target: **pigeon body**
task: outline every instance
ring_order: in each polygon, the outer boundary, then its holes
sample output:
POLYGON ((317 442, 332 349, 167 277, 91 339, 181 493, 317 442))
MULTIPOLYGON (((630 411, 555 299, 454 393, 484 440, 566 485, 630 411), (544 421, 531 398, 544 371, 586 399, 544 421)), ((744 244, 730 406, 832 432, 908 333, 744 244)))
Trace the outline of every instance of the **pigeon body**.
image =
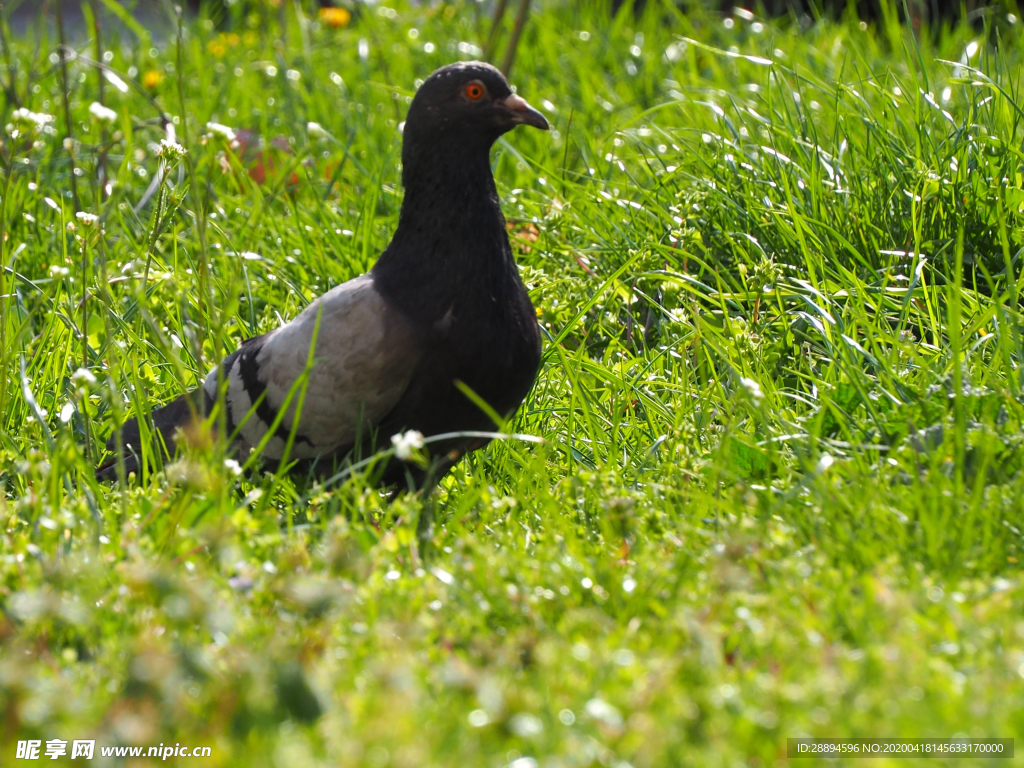
MULTIPOLYGON (((494 430, 493 420, 456 385, 461 382, 499 414, 510 416, 525 398, 536 377, 540 359, 540 335, 535 312, 515 265, 490 166, 489 150, 497 138, 520 123, 547 129, 546 119, 512 91, 499 71, 487 64, 472 62, 444 66, 423 83, 412 102, 403 135, 403 181, 405 193, 396 234, 370 272, 328 291, 287 324, 247 341, 210 372, 201 388, 153 411, 151 421, 172 454, 179 431, 223 399, 227 434, 237 434, 235 447, 243 457, 262 443, 262 455, 270 464, 282 459, 291 437, 290 459, 298 459, 300 469, 327 473, 353 452, 364 456, 390 444, 391 435, 413 429, 427 436, 456 432, 494 430), (307 367, 314 338, 315 348, 307 379, 296 385, 307 367)), ((435 481, 467 451, 482 446, 487 440, 460 437, 430 444, 431 470, 392 461, 381 476, 382 483, 395 483, 410 475, 418 482, 435 481)), ((131 418, 120 431, 127 471, 136 470, 141 427, 131 418)), ((116 460, 98 470, 100 477, 115 478, 116 460)))
POLYGON ((343 283, 322 296, 286 325, 246 342, 208 375, 202 388, 212 403, 217 399, 220 377, 226 379, 227 431, 233 434, 237 428, 242 446, 257 447, 275 421, 307 363, 311 342, 316 338, 316 352, 307 382, 296 389, 276 429, 262 450, 266 459, 281 460, 295 420, 299 397, 304 388, 302 412, 290 456, 297 459, 311 459, 351 444, 360 429, 365 435, 394 407, 409 384, 419 354, 410 323, 387 304, 376 288, 371 274, 343 283), (254 418, 247 418, 255 403, 254 418))

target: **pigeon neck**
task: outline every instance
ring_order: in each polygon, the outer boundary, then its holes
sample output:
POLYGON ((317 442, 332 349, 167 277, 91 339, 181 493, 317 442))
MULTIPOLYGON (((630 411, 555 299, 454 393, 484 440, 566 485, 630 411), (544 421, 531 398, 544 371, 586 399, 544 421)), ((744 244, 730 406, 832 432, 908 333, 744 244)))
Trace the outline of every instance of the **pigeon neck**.
POLYGON ((450 140, 443 143, 438 142, 419 150, 415 143, 403 151, 403 183, 405 194, 399 227, 406 222, 412 223, 421 215, 440 216, 457 225, 459 219, 464 218, 464 207, 468 205, 474 207, 479 203, 496 201, 496 190, 489 160, 490 145, 476 145, 450 140))
POLYGON ((474 297, 501 294, 509 280, 518 280, 492 173, 487 150, 468 147, 455 151, 434 148, 433 154, 410 152, 407 145, 403 173, 405 192, 397 230, 391 242, 374 268, 378 288, 408 312, 425 321, 444 316, 454 305, 475 301, 474 297))

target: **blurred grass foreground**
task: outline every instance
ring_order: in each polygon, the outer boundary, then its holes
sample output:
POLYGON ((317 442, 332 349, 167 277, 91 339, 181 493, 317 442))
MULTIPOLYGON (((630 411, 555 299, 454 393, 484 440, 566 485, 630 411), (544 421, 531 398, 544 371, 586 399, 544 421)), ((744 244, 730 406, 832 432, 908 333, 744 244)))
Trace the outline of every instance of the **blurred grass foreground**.
MULTIPOLYGON (((4 96, 0 228, 0 764, 16 764, 17 741, 95 739, 97 764, 123 764, 100 746, 208 745, 210 758, 170 757, 168 764, 226 766, 765 766, 784 763, 788 736, 1014 737, 1024 735, 1024 403, 1021 256, 1024 245, 1022 22, 1005 7, 954 26, 901 26, 895 6, 875 21, 766 19, 753 12, 707 13, 649 1, 641 12, 580 3, 536 2, 518 40, 511 80, 552 122, 551 134, 513 132, 494 151, 495 174, 518 260, 545 329, 544 370, 510 429, 544 442, 499 441, 462 463, 430 501, 437 523, 429 542, 415 536, 423 501, 381 497, 358 472, 322 486, 239 465, 208 444, 121 487, 93 481, 104 438, 120 421, 190 389, 225 350, 292 317, 319 293, 368 269, 394 229, 400 202, 400 125, 416 84, 442 63, 485 55, 491 8, 476 4, 232 5, 215 19, 167 17, 153 33, 112 0, 86 4, 62 47, 56 25, 30 16, 22 33, 0 35, 0 83, 4 96)), ((509 14, 492 55, 501 59, 514 21, 509 14)))

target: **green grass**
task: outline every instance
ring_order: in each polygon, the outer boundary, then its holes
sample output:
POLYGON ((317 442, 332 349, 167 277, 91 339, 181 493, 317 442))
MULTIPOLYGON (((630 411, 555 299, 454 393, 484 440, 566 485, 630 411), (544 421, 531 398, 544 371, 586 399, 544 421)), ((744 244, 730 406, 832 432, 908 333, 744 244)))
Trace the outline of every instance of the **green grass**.
POLYGON ((510 429, 545 442, 499 441, 459 465, 432 499, 437 525, 425 551, 415 532, 423 503, 407 496, 390 504, 357 473, 321 487, 254 470, 236 476, 213 445, 120 488, 93 481, 104 438, 118 421, 189 390, 226 349, 291 317, 323 290, 368 270, 394 230, 401 199, 398 126, 418 78, 484 44, 488 26, 473 4, 363 9, 337 31, 285 11, 227 20, 226 35, 198 21, 156 43, 140 31, 102 40, 128 93, 104 80, 104 101, 118 116, 108 127, 90 118, 100 75, 84 57, 68 63, 72 142, 66 150, 62 80, 54 38, 12 39, 0 81, 31 110, 56 116, 43 131, 18 123, 4 135, 0 293, 0 727, 5 765, 17 739, 96 738, 98 746, 211 745, 205 765, 534 766, 766 765, 784 761, 787 736, 1024 736, 1024 540, 1021 260, 1024 232, 1020 23, 999 16, 978 29, 909 32, 828 22, 800 28, 677 13, 657 3, 639 20, 572 3, 535 9, 517 52, 513 83, 551 119, 553 132, 514 131, 494 151, 494 170, 520 263, 546 333, 543 372, 510 429), (288 141, 264 185, 204 127, 211 121, 288 141), (189 155, 168 173, 169 185, 140 205, 158 169, 162 110, 189 155), (75 218, 72 179, 83 210, 100 215, 93 226, 75 218), (104 159, 112 190, 106 199, 99 180, 104 159))

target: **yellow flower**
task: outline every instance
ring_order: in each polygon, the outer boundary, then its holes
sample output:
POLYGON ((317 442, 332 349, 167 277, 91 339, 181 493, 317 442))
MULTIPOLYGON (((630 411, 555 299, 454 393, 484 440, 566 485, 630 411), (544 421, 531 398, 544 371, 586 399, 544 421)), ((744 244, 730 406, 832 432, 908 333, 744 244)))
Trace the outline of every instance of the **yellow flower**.
POLYGON ((351 18, 350 12, 346 8, 328 7, 324 7, 319 10, 319 17, 322 22, 333 28, 338 28, 346 26, 349 22, 351 18))
POLYGON ((163 73, 157 70, 149 70, 144 73, 142 81, 144 87, 148 89, 155 89, 163 81, 164 77, 163 73))
POLYGON ((218 57, 223 56, 228 47, 237 47, 241 41, 241 37, 236 33, 220 33, 217 38, 210 40, 207 44, 207 51, 212 54, 218 57))

